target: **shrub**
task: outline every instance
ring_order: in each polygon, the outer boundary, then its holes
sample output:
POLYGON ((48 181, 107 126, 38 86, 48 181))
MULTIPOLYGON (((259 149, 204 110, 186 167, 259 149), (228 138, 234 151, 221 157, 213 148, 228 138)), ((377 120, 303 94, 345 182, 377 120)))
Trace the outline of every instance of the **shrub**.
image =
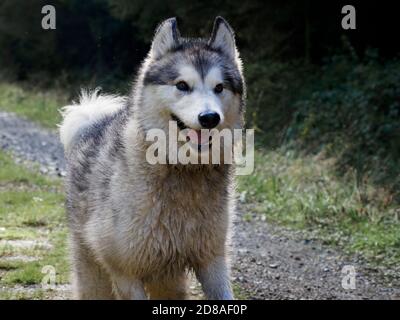
POLYGON ((341 55, 332 57, 320 70, 318 79, 312 82, 310 92, 307 97, 297 101, 294 106, 295 110, 285 136, 286 140, 290 145, 311 152, 325 151, 330 155, 334 155, 340 158, 340 166, 343 170, 348 165, 353 167, 359 172, 360 180, 368 176, 378 183, 389 184, 395 196, 399 199, 400 181, 399 175, 400 169, 400 61, 395 59, 381 64, 375 51, 369 51, 362 60, 341 55))

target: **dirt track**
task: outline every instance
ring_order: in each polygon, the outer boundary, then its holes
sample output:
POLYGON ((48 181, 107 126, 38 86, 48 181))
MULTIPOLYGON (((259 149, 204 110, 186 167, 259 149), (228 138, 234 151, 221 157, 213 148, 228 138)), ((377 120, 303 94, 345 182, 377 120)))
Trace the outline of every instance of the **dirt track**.
MULTIPOLYGON (((357 256, 348 257, 337 250, 321 245, 318 240, 309 239, 301 233, 268 224, 260 214, 253 214, 250 205, 240 204, 234 224, 233 242, 234 246, 232 261, 234 283, 239 286, 244 296, 253 299, 400 299, 399 271, 373 267, 357 256), (356 272, 356 289, 342 289, 342 269, 345 265, 354 267, 356 272)), ((19 118, 9 113, 0 112, 0 149, 12 151, 17 161, 27 160, 31 162, 39 163, 42 173, 64 175, 65 165, 62 148, 60 144, 56 133, 45 130, 30 122, 19 118)), ((198 290, 193 288, 193 296, 198 296, 198 290)))

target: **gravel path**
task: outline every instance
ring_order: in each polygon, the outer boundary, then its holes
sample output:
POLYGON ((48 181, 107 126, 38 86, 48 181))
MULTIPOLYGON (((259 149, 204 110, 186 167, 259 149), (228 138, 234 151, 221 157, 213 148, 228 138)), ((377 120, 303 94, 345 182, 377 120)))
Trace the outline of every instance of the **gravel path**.
POLYGON ((233 263, 235 281, 249 294, 249 298, 262 299, 400 299, 400 269, 394 270, 374 267, 358 256, 349 257, 338 250, 323 245, 317 240, 310 240, 301 232, 289 230, 266 223, 260 214, 253 214, 245 208, 241 208, 236 225, 234 242, 237 253, 233 263), (342 288, 342 280, 345 275, 341 272, 344 266, 354 267, 356 273, 354 290, 342 288), (251 219, 243 219, 243 214, 246 210, 251 215, 251 219))
MULTIPOLYGON (((251 206, 242 204, 234 225, 235 229, 233 241, 235 250, 232 263, 234 281, 242 290, 245 296, 251 299, 400 299, 400 270, 373 267, 359 257, 355 256, 350 257, 343 254, 339 251, 322 245, 318 240, 310 240, 301 232, 297 232, 268 224, 264 220, 262 215, 252 213, 251 206), (342 289, 342 269, 345 265, 354 267, 356 274, 355 289, 342 289)), ((65 164, 63 157, 63 151, 58 139, 56 132, 51 132, 9 113, 0 112, 0 148, 11 151, 16 157, 18 161, 25 161, 39 163, 42 172, 64 176, 65 164)), ((193 287, 193 291, 199 291, 193 287)))
POLYGON ((46 130, 29 121, 20 118, 10 113, 0 112, 0 149, 11 151, 17 158, 18 163, 23 160, 33 163, 38 163, 42 173, 47 173, 61 175, 65 175, 65 164, 62 146, 59 141, 58 136, 56 131, 52 131, 46 130))

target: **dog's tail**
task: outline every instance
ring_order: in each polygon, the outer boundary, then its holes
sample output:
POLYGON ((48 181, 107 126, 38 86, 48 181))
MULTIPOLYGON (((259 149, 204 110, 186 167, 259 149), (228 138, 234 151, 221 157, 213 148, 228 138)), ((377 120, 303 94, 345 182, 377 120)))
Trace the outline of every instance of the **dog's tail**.
POLYGON ((62 108, 61 111, 63 118, 62 122, 59 126, 60 134, 60 138, 65 150, 67 150, 72 146, 74 139, 80 132, 105 116, 116 112, 125 106, 126 97, 115 95, 104 95, 100 94, 100 89, 93 90, 82 90, 80 95, 79 102, 62 108))

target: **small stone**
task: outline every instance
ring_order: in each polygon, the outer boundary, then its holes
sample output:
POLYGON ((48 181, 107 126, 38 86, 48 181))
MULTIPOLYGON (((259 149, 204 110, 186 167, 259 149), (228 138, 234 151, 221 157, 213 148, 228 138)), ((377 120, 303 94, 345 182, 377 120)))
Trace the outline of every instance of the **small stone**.
POLYGON ((66 171, 60 170, 62 171, 60 171, 56 174, 61 177, 65 177, 66 175, 66 171))
POLYGON ((239 202, 241 203, 245 203, 246 201, 246 196, 247 192, 245 191, 244 191, 240 194, 239 198, 239 202))
POLYGON ((274 269, 278 268, 279 264, 273 263, 268 265, 270 266, 269 267, 273 269, 274 269))
POLYGON ((41 167, 40 169, 40 173, 45 174, 47 174, 48 173, 48 169, 44 167, 41 167))

